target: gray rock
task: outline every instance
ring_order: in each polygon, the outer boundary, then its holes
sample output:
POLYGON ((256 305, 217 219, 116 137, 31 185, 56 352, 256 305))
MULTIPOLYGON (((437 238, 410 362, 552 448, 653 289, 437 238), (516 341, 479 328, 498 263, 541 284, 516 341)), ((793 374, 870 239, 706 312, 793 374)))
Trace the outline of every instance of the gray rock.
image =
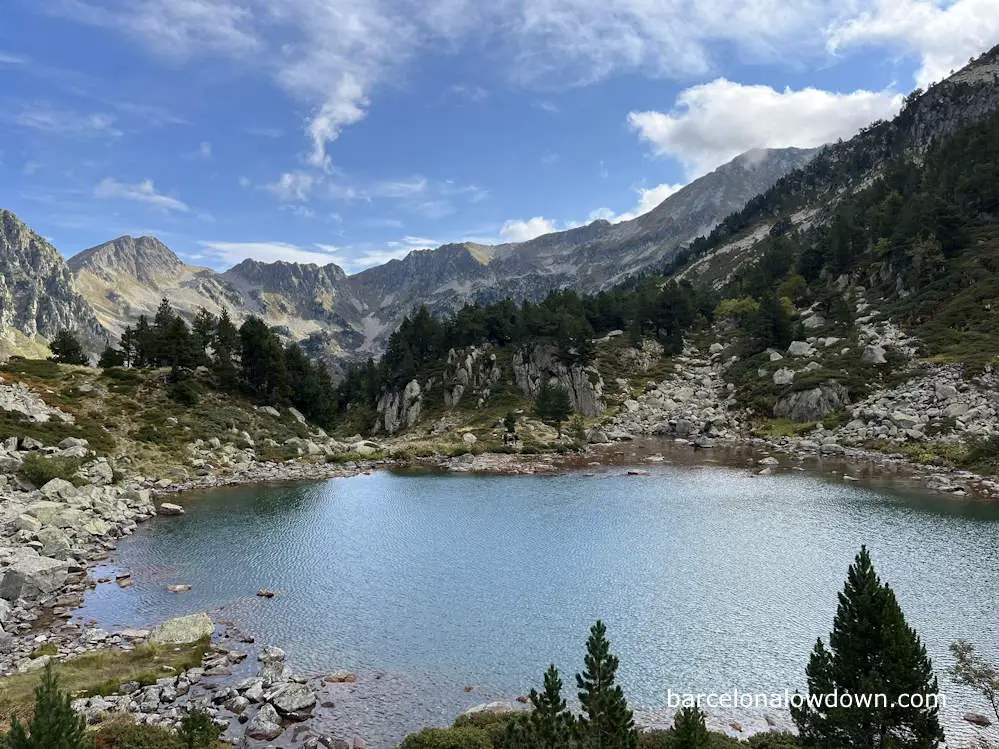
POLYGON ((42 495, 50 500, 65 499, 73 497, 77 494, 76 487, 70 482, 60 478, 53 478, 40 489, 42 495))
POLYGON ((798 358, 810 356, 813 352, 811 345, 804 341, 793 341, 789 346, 787 350, 788 355, 798 358))
POLYGON ((155 627, 150 636, 150 641, 155 644, 186 644, 195 642, 214 633, 214 625, 210 617, 204 613, 197 613, 169 620, 155 627))
POLYGON ((772 379, 774 384, 780 386, 788 385, 792 384, 795 376, 795 372, 787 367, 776 370, 773 374, 772 379))
POLYGON ((71 543, 69 538, 65 532, 54 527, 44 527, 35 534, 36 539, 42 544, 41 553, 45 556, 60 560, 65 560, 69 554, 71 547, 71 543))
POLYGON ((865 347, 864 351, 862 352, 861 359, 863 363, 875 365, 885 364, 886 360, 885 355, 886 351, 882 346, 876 345, 870 345, 865 347))
POLYGON ((245 736, 252 739, 263 740, 272 740, 278 737, 283 731, 278 713, 272 705, 264 704, 253 718, 249 722, 245 731, 245 736))
POLYGON ((774 416, 778 418, 788 418, 797 423, 803 423, 817 420, 828 414, 836 411, 848 404, 849 400, 847 391, 841 384, 831 381, 814 388, 789 394, 779 399, 774 406, 774 416))
POLYGON ((12 601, 20 597, 29 599, 53 593, 65 582, 68 572, 68 564, 64 561, 41 556, 37 557, 23 557, 17 560, 6 570, 0 583, 0 598, 12 601))
POLYGON ((164 502, 159 505, 158 510, 158 514, 165 516, 177 516, 185 514, 184 508, 177 504, 164 502))
POLYGON ((317 701, 315 694, 303 684, 291 683, 280 687, 268 695, 268 700, 281 715, 293 719, 301 719, 311 712, 317 701))

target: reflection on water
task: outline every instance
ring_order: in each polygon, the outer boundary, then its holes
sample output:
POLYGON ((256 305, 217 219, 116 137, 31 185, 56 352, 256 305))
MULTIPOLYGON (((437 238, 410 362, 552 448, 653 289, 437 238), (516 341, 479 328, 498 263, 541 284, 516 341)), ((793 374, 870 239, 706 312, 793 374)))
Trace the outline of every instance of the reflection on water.
MULTIPOLYGON (((184 517, 154 520, 120 545, 114 564, 134 572, 134 586, 98 585, 80 613, 105 625, 138 626, 197 610, 216 611, 264 641, 282 645, 298 671, 352 670, 387 673, 384 689, 343 701, 342 722, 388 744, 411 727, 448 721, 471 703, 526 693, 551 661, 560 665, 567 685, 581 665, 583 641, 593 619, 604 618, 621 663, 621 678, 632 703, 660 707, 667 687, 689 692, 778 691, 803 687, 805 662, 817 636, 827 636, 846 569, 862 542, 870 547, 881 576, 891 583, 911 623, 920 631, 941 673, 950 641, 969 637, 988 655, 999 657, 999 507, 901 491, 832 482, 807 474, 759 477, 732 468, 656 466, 649 476, 628 477, 620 467, 554 476, 498 477, 380 473, 307 486, 225 489, 192 498, 184 517), (193 590, 182 595, 167 593, 166 583, 189 583, 193 590), (280 591, 272 600, 254 596, 262 586, 280 591)), ((955 713, 978 707, 961 694, 955 713)))

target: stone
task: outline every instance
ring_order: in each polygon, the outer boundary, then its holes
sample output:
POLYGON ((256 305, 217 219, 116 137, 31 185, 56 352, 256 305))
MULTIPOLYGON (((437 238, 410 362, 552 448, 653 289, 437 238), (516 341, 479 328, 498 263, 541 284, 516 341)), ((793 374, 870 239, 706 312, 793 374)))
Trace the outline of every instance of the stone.
POLYGON ((291 719, 300 720, 307 716, 313 709, 317 701, 315 694, 303 684, 291 683, 280 687, 268 696, 269 701, 276 709, 280 715, 291 719))
POLYGON ((462 439, 465 445, 470 446, 474 445, 477 441, 477 437, 473 434, 469 432, 467 432, 462 435, 462 439))
POLYGON ((272 590, 263 588, 257 591, 256 596, 264 598, 273 598, 276 594, 276 592, 272 590))
POLYGON ((265 663, 284 662, 286 655, 285 653, 281 648, 274 646, 265 646, 258 652, 258 662, 265 663))
POLYGON ((514 702, 501 700, 477 705, 470 708, 465 711, 461 716, 494 715, 503 715, 521 712, 523 708, 521 708, 514 702))
POLYGON ((155 644, 188 644, 212 635, 214 631, 214 625, 210 617, 204 613, 197 613, 169 620, 155 627, 150 636, 150 641, 155 644))
POLYGON ((70 540, 66 533, 59 529, 51 526, 40 529, 34 536, 42 544, 41 553, 45 556, 60 560, 66 559, 69 554, 71 547, 70 540))
POLYGON ((846 406, 849 402, 848 393, 844 387, 833 380, 824 384, 808 390, 791 393, 778 399, 774 407, 774 417, 779 418, 788 418, 797 423, 804 423, 817 420, 846 406))
POLYGON ((43 496, 50 500, 65 499, 75 496, 77 493, 76 487, 70 482, 60 478, 53 478, 43 486, 40 490, 43 496))
POLYGON ((719 354, 724 351, 725 346, 720 343, 716 342, 711 344, 709 348, 709 354, 719 354))
POLYGON ((185 512, 184 508, 174 503, 161 503, 158 508, 158 514, 165 516, 176 516, 183 515, 185 512))
POLYGON ((965 403, 955 403, 948 405, 944 411, 944 416, 948 418, 953 418, 955 419, 960 418, 968 414, 971 409, 970 405, 965 403))
POLYGON ((964 714, 963 719, 967 722, 982 727, 988 727, 992 724, 989 718, 981 714, 968 712, 964 714))
POLYGON ((25 513, 18 516, 14 522, 14 526, 19 530, 24 530, 30 533, 34 533, 38 531, 42 528, 42 522, 34 516, 25 513))
POLYGON ((861 361, 866 364, 877 365, 888 363, 885 357, 886 351, 882 346, 876 345, 867 345, 864 349, 861 355, 861 361))
POLYGON ((6 570, 0 583, 0 598, 12 601, 20 597, 27 598, 35 598, 41 595, 48 595, 59 589, 65 581, 68 573, 68 564, 64 561, 42 556, 36 557, 23 557, 17 560, 6 570))
POLYGON ((264 704, 248 724, 244 734, 247 738, 267 741, 275 739, 282 733, 283 729, 280 722, 280 718, 275 708, 269 704, 264 704))
POLYGON ((607 444, 611 441, 605 432, 598 428, 592 428, 587 435, 587 442, 591 444, 607 444))
POLYGON ((793 341, 789 346, 787 350, 788 355, 798 358, 810 356, 813 352, 812 347, 806 341, 793 341))
POLYGON ((260 406, 255 409, 262 413, 272 416, 276 418, 280 418, 280 412, 275 408, 271 406, 260 406))
POLYGON ((788 385, 792 384, 796 373, 792 370, 787 368, 780 368, 773 373, 772 379, 774 384, 780 386, 788 385))
POLYGON ((189 584, 171 584, 167 586, 168 592, 177 593, 181 593, 186 592, 191 590, 192 586, 189 584))
POLYGON ((349 671, 345 670, 337 670, 325 677, 324 680, 327 683, 355 683, 357 679, 356 675, 349 671))
POLYGON ((949 400, 957 396, 958 392, 956 388, 952 385, 940 383, 935 383, 934 387, 936 400, 942 400, 944 401, 949 400))

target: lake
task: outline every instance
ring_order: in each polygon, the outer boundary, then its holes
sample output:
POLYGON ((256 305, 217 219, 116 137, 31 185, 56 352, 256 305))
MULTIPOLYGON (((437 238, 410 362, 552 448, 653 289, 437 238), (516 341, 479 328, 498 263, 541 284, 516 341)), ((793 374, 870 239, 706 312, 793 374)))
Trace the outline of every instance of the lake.
MULTIPOLYGON (((88 594, 80 615, 107 627, 147 625, 201 609, 235 622, 262 642, 281 645, 296 671, 354 670, 363 678, 339 703, 331 729, 358 732, 373 746, 391 746, 406 732, 430 723, 445 724, 470 705, 527 693, 552 661, 572 694, 589 626, 599 617, 606 621, 627 697, 649 717, 662 719, 665 690, 697 692, 776 692, 804 687, 804 668, 817 636, 827 637, 846 570, 862 543, 869 545, 878 571, 893 587, 909 621, 923 637, 950 700, 946 715, 950 738, 972 731, 959 717, 967 710, 986 712, 985 706, 947 683, 948 645, 959 636, 970 639, 987 655, 999 658, 999 507, 899 488, 871 487, 801 471, 765 477, 718 464, 698 466, 648 465, 648 476, 626 476, 623 466, 577 470, 549 477, 378 473, 305 486, 270 486, 219 490, 187 498, 185 517, 154 519, 120 544, 111 566, 134 573, 130 589, 104 583, 88 594), (189 583, 193 590, 180 595, 166 592, 169 583, 189 583), (272 600, 254 596, 261 587, 278 591, 272 600)), ((765 728, 760 712, 712 716, 723 725, 732 717, 765 728)))

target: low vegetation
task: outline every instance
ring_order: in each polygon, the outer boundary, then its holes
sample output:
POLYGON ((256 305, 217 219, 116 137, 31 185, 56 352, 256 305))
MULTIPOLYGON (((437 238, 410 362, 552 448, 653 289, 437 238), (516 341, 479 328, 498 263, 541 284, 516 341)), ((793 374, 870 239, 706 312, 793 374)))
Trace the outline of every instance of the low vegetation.
POLYGON ((42 486, 51 480, 57 478, 72 482, 76 480, 75 475, 81 464, 80 459, 49 456, 39 453, 33 452, 27 454, 23 459, 19 473, 21 477, 36 486, 42 486))
MULTIPOLYGON (((88 696, 112 694, 118 692, 123 682, 134 681, 142 685, 154 684, 157 679, 199 665, 208 645, 207 640, 189 645, 171 646, 142 645, 128 651, 114 649, 104 650, 74 658, 54 662, 50 670, 59 681, 60 688, 74 698, 88 696)), ((37 671, 0 678, 0 724, 8 723, 15 718, 23 722, 30 722, 35 708, 34 694, 41 684, 46 672, 37 671)), ((42 655, 55 655, 49 649, 42 655)))

